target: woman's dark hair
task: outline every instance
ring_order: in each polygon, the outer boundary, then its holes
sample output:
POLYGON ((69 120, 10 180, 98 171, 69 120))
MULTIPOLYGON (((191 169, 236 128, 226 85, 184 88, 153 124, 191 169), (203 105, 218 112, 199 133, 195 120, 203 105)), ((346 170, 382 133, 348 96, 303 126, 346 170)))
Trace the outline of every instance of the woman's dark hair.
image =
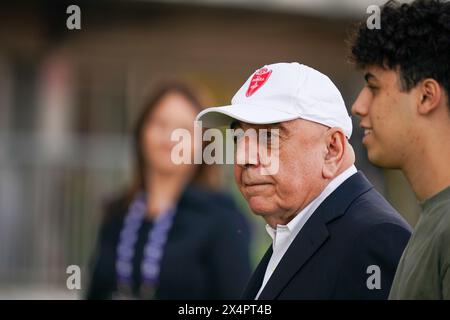
MULTIPOLYGON (((138 117, 133 130, 133 142, 135 161, 134 180, 131 189, 127 195, 132 198, 136 191, 145 189, 145 170, 146 166, 142 143, 142 136, 148 121, 154 111, 156 106, 160 103, 163 98, 172 93, 180 94, 195 107, 199 113, 202 109, 202 105, 195 91, 185 84, 180 82, 170 82, 162 85, 154 91, 152 95, 147 99, 141 112, 138 117)), ((213 165, 200 164, 193 178, 192 182, 212 188, 218 187, 219 182, 219 177, 217 167, 213 165)))
POLYGON ((365 21, 358 24, 350 40, 350 60, 361 68, 372 65, 380 66, 386 69, 394 70, 398 68, 401 81, 401 90, 408 91, 425 78, 434 78, 444 89, 450 98, 450 2, 444 2, 437 0, 417 0, 409 4, 400 4, 395 1, 388 1, 382 8, 380 13, 381 29, 368 29, 365 21))

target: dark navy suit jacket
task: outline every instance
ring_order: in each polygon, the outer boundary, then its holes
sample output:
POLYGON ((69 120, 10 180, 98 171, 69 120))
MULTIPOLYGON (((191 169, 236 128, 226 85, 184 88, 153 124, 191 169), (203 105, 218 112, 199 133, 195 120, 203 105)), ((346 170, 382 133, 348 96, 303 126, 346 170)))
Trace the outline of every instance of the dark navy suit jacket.
MULTIPOLYGON (((374 188, 360 171, 344 182, 317 208, 291 244, 258 298, 261 300, 276 299, 387 299, 399 260, 411 234, 411 227, 374 188), (377 275, 379 275, 381 289, 374 288, 377 275), (372 265, 379 266, 379 273, 367 268, 372 265)), ((251 278, 243 295, 243 299, 254 299, 260 288, 266 268, 272 253, 272 247, 270 247, 251 278)))

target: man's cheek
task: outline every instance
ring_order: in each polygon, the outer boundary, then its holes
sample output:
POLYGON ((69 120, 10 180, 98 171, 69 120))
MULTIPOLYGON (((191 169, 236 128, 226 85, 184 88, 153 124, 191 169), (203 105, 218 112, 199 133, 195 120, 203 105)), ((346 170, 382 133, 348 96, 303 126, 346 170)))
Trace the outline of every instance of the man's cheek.
POLYGON ((302 184, 303 178, 295 173, 286 177, 280 175, 275 178, 276 193, 281 197, 286 200, 292 197, 298 198, 299 193, 303 192, 302 184), (294 179, 291 177, 297 177, 294 179))

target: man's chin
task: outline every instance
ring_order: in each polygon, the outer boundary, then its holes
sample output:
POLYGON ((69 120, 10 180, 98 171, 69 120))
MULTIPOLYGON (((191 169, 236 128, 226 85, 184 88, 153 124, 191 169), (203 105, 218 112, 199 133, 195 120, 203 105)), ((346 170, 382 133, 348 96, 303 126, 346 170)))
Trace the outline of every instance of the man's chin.
POLYGON ((367 155, 370 162, 375 166, 380 168, 393 169, 399 169, 400 167, 399 165, 394 162, 390 155, 386 154, 381 154, 381 153, 370 150, 369 149, 367 155))
POLYGON ((253 196, 248 199, 248 203, 250 208, 254 214, 263 216, 269 214, 273 211, 272 204, 265 198, 261 196, 253 196))

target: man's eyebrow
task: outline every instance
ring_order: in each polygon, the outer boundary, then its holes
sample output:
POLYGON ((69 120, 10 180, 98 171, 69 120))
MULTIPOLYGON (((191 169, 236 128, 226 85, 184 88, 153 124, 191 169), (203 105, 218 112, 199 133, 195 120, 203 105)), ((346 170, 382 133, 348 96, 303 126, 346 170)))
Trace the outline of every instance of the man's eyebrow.
POLYGON ((376 78, 372 73, 368 72, 366 74, 365 72, 364 78, 366 82, 370 82, 368 81, 372 79, 375 80, 376 80, 376 78))
POLYGON ((239 121, 235 120, 230 124, 230 129, 242 128, 241 127, 239 123, 239 121))
POLYGON ((274 123, 269 125, 268 128, 268 129, 272 130, 270 129, 277 129, 284 133, 289 131, 288 129, 283 122, 278 122, 280 123, 274 123))

